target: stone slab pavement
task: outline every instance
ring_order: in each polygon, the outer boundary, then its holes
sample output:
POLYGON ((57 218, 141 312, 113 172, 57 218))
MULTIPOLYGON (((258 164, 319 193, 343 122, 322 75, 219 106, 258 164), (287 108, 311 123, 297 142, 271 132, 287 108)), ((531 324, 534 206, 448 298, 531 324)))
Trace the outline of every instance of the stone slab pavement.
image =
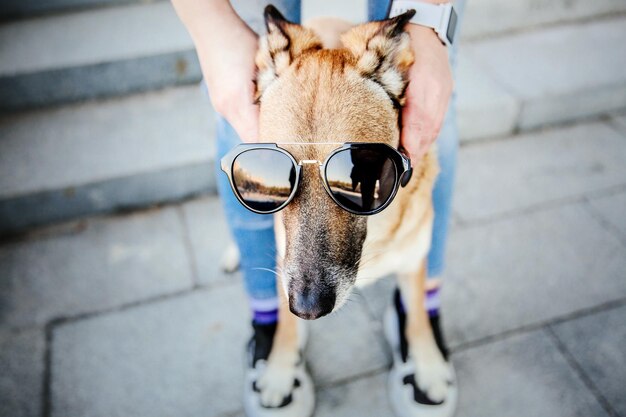
MULTIPOLYGON (((626 215, 626 132, 623 114, 609 119, 538 131, 494 141, 466 144, 461 150, 443 307, 444 323, 460 385, 459 417, 590 416, 626 417, 624 389, 626 385, 626 215)), ((143 416, 243 417, 241 398, 243 348, 249 336, 248 314, 239 274, 228 275, 219 270, 220 255, 229 242, 220 202, 212 196, 147 211, 93 218, 33 231, 0 243, 0 415, 16 417, 143 416)), ((385 385, 390 356, 382 337, 380 321, 394 285, 392 276, 358 289, 343 310, 312 324, 306 358, 318 388, 316 416, 391 416, 385 385)))

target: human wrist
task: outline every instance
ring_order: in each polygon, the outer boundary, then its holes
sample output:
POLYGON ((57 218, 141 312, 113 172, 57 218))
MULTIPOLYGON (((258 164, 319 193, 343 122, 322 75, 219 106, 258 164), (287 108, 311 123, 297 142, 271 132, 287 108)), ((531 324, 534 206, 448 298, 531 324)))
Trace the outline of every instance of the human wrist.
POLYGON ((201 49, 210 47, 226 34, 229 34, 241 27, 248 29, 232 7, 228 0, 171 0, 179 17, 185 26, 197 49, 201 49))
POLYGON ((443 4, 454 3, 454 1, 450 0, 414 0, 414 1, 422 3, 439 4, 443 4))
POLYGON ((191 17, 187 26, 190 35, 197 49, 211 48, 220 44, 222 38, 228 36, 233 38, 238 35, 241 29, 247 29, 246 25, 241 20, 234 10, 227 1, 217 1, 211 2, 211 6, 203 10, 201 14, 191 17))
POLYGON ((215 81, 225 76, 225 70, 234 77, 243 72, 245 77, 252 79, 252 74, 254 70, 254 55, 257 48, 258 39, 256 34, 242 21, 228 2, 216 1, 207 17, 199 19, 194 17, 188 28, 197 52, 205 79, 210 87, 215 85, 215 81))
POLYGON ((427 45, 432 45, 438 49, 441 48, 445 48, 445 46, 441 41, 436 32, 431 28, 427 27, 417 24, 410 23, 406 25, 405 30, 410 34, 411 40, 413 44, 419 44, 421 48, 427 45))
POLYGON ((410 14, 408 18, 408 24, 415 24, 427 27, 432 29, 443 44, 450 47, 454 41, 458 17, 456 12, 451 2, 439 3, 431 1, 417 0, 393 0, 390 6, 388 15, 390 19, 402 15, 406 16, 410 14))

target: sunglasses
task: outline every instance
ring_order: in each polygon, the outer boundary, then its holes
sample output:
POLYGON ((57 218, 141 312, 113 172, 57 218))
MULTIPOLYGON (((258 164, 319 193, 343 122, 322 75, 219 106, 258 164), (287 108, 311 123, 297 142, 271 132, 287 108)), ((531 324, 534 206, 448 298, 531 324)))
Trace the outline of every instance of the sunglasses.
POLYGON ((302 166, 306 164, 318 164, 326 192, 337 205, 348 212, 358 215, 370 215, 378 213, 387 207, 395 196, 400 186, 404 187, 411 178, 412 170, 409 158, 392 147, 383 143, 292 143, 279 145, 274 143, 239 144, 221 159, 221 168, 228 177, 234 194, 243 206, 258 214, 271 214, 283 209, 296 195, 302 176, 302 166), (306 159, 298 161, 283 147, 330 146, 334 147, 324 162, 306 159))

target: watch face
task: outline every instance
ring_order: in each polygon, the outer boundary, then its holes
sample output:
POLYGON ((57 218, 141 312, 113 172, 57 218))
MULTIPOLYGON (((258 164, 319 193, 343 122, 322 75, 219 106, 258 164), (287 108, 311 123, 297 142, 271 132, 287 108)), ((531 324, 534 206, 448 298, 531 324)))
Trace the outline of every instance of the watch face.
POLYGON ((446 36, 450 44, 452 44, 453 43, 458 19, 455 11, 452 7, 446 35, 446 36))

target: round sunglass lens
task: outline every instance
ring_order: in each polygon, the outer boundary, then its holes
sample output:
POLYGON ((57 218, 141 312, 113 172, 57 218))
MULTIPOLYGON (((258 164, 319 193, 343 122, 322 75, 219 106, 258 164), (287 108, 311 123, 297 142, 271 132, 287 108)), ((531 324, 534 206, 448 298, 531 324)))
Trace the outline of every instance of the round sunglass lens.
POLYGON ((271 149, 254 149, 242 153, 235 158, 232 170, 233 183, 240 198, 247 207, 255 211, 268 213, 277 209, 287 201, 295 186, 296 180, 296 170, 292 160, 285 154, 279 151, 271 149))
POLYGON ((326 180, 331 193, 338 204, 351 211, 366 214, 376 210, 385 204, 392 195, 396 182, 396 168, 391 158, 379 149, 353 148, 340 151, 332 156, 328 161, 326 167, 326 180))

